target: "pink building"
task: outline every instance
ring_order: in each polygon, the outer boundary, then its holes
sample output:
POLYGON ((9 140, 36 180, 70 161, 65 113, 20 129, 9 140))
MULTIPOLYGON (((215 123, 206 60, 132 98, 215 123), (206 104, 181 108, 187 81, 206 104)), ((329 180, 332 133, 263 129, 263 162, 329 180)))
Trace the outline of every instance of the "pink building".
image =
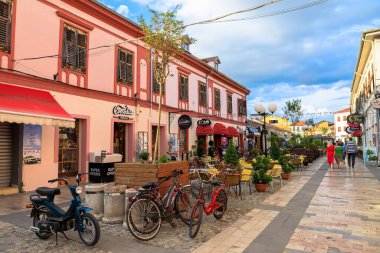
MULTIPOLYGON (((0 0, 0 143, 0 187, 23 186, 26 191, 34 190, 38 186, 48 185, 47 180, 58 176, 73 177, 78 171, 87 172, 91 153, 105 150, 110 153, 121 153, 124 161, 135 161, 141 149, 152 153, 158 119, 158 100, 157 87, 151 81, 149 51, 138 37, 144 36, 136 24, 93 0, 0 0)), ((214 140, 217 146, 224 144, 227 138, 233 138, 237 146, 242 143, 246 119, 246 96, 250 93, 247 88, 218 71, 219 58, 213 57, 202 60, 186 52, 182 60, 171 65, 171 72, 165 86, 159 152, 161 156, 167 153, 168 140, 174 143, 180 159, 184 159, 201 138, 206 151, 210 140, 214 140), (184 115, 190 120, 191 126, 178 126, 179 118, 184 115), (209 119, 211 126, 197 126, 199 119, 209 119)))

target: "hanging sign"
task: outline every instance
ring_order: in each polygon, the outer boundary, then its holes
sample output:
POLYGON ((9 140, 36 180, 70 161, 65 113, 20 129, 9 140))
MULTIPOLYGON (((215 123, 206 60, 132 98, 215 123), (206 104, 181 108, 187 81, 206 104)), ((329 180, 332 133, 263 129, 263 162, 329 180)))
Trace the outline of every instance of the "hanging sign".
POLYGON ((126 105, 120 105, 120 104, 113 107, 113 117, 116 118, 127 120, 133 119, 129 116, 133 116, 134 112, 126 105))
POLYGON ((353 127, 359 127, 360 125, 361 124, 357 124, 347 123, 348 126, 353 127))
POLYGON ((197 125, 199 126, 203 126, 203 127, 211 125, 211 120, 207 119, 201 119, 197 121, 197 125))
POLYGON ((346 128, 346 132, 349 134, 362 129, 361 128, 360 126, 354 127, 351 126, 346 128))
POLYGON ((183 115, 179 117, 178 121, 178 125, 180 129, 187 129, 191 127, 192 123, 191 117, 187 115, 183 115))
POLYGON ((363 115, 359 114, 350 114, 347 118, 347 122, 353 124, 358 124, 363 123, 364 119, 363 115))
POLYGON ((358 137, 362 136, 363 132, 361 129, 357 131, 351 133, 351 136, 358 137))

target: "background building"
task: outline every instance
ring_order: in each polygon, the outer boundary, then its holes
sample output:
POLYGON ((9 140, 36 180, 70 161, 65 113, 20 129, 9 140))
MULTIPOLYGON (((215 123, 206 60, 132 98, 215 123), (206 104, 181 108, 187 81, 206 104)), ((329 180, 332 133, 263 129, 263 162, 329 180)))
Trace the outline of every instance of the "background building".
POLYGON ((350 108, 345 108, 345 109, 338 111, 334 113, 335 135, 335 139, 344 141, 347 139, 348 135, 346 131, 347 126, 348 128, 347 121, 347 117, 350 113, 350 108))
POLYGON ((308 125, 307 124, 305 121, 297 121, 299 122, 295 122, 291 124, 291 130, 292 134, 298 134, 302 136, 306 135, 305 134, 305 130, 304 127, 308 125))

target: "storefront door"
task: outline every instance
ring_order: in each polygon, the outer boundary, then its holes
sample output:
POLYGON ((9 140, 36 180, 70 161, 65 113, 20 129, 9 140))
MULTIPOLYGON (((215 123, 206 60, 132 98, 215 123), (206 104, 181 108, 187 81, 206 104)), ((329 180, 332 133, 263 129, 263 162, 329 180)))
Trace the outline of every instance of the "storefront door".
POLYGON ((75 128, 71 128, 61 127, 59 129, 59 139, 58 160, 58 173, 59 177, 70 177, 74 176, 78 173, 79 163, 79 120, 75 120, 75 128))
POLYGON ((117 122, 115 122, 114 125, 114 136, 113 153, 117 153, 122 155, 123 156, 122 161, 123 162, 127 161, 126 160, 126 124, 117 122))
POLYGON ((188 129, 180 129, 179 132, 179 153, 182 158, 180 159, 184 160, 184 158, 188 151, 188 129))
POLYGON ((7 123, 0 123, 0 188, 3 187, 8 187, 11 185, 12 165, 12 150, 13 146, 12 135, 12 129, 11 124, 7 123))

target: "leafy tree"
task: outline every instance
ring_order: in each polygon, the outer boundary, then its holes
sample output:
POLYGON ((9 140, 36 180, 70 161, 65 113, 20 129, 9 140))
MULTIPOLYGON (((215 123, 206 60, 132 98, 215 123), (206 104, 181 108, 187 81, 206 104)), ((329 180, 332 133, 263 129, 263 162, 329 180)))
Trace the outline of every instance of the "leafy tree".
POLYGON ((329 130, 327 127, 321 127, 321 131, 323 136, 326 136, 329 130))
POLYGON ((150 9, 152 16, 149 25, 141 15, 138 20, 145 36, 143 39, 147 46, 152 49, 152 56, 151 61, 152 61, 154 77, 159 86, 159 96, 158 119, 158 124, 156 136, 157 136, 154 148, 153 161, 156 162, 157 158, 158 147, 161 119, 161 111, 163 88, 167 78, 170 73, 169 66, 170 62, 179 59, 184 50, 181 43, 187 39, 191 42, 195 40, 184 35, 185 28, 182 21, 176 20, 176 15, 178 8, 164 12, 158 12, 150 9))
POLYGON ((234 147, 231 139, 227 148, 226 153, 224 157, 224 160, 225 164, 236 165, 240 164, 239 163, 239 159, 238 154, 235 147, 234 147))
POLYGON ((292 123, 299 121, 300 119, 303 115, 301 101, 300 99, 294 99, 290 101, 287 101, 285 107, 282 108, 284 115, 284 117, 288 118, 292 123))
POLYGON ((281 155, 281 152, 279 144, 279 138, 278 138, 274 136, 272 137, 271 138, 271 143, 270 152, 271 158, 275 159, 273 160, 278 160, 281 155))
POLYGON ((307 125, 311 125, 311 126, 315 124, 315 123, 313 118, 310 118, 306 120, 307 125))

